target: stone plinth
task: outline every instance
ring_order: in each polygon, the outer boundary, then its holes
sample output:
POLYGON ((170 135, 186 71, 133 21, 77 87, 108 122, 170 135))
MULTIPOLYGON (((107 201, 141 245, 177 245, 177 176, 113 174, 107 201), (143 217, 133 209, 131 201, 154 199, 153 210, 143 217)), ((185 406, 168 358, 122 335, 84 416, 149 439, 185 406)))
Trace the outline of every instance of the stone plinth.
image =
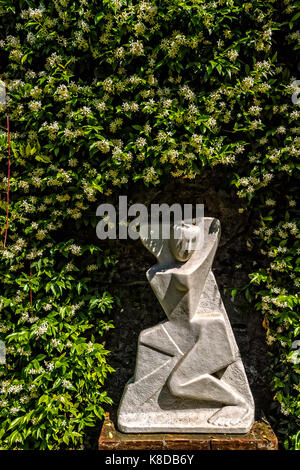
POLYGON ((278 450, 278 442, 276 436, 268 423, 264 421, 254 423, 250 431, 245 434, 201 434, 189 433, 181 434, 153 433, 149 434, 133 433, 122 433, 116 430, 114 424, 107 412, 99 440, 99 450, 278 450))

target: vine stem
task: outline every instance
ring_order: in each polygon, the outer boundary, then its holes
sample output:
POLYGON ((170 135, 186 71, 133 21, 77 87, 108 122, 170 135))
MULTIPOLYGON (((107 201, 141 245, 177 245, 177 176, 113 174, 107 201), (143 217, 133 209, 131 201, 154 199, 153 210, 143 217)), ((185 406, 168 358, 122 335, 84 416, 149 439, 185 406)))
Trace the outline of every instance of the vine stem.
MULTIPOLYGON (((30 306, 32 309, 33 300, 32 296, 32 292, 31 279, 30 282, 30 306)), ((30 279, 32 276, 31 265, 31 261, 30 264, 30 279)))
MULTIPOLYGON (((10 134, 9 117, 7 113, 7 127, 8 147, 8 173, 7 192, 7 207, 6 220, 6 224, 4 242, 4 248, 6 247, 7 235, 8 231, 9 213, 9 205, 10 177, 11 169, 10 150, 10 134)), ((6 88, 4 88, 4 92, 5 100, 6 102, 6 88)))

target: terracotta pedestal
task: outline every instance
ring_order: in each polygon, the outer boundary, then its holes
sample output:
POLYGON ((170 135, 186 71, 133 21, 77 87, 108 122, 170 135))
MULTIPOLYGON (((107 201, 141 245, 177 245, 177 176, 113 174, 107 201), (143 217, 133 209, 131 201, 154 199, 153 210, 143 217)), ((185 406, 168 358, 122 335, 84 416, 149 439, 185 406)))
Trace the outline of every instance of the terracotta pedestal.
POLYGON ((265 421, 255 422, 250 431, 246 434, 176 434, 168 434, 164 433, 158 434, 128 434, 122 433, 115 429, 114 423, 110 419, 109 413, 107 413, 103 424, 99 441, 99 450, 278 450, 278 443, 277 438, 269 424, 265 421))

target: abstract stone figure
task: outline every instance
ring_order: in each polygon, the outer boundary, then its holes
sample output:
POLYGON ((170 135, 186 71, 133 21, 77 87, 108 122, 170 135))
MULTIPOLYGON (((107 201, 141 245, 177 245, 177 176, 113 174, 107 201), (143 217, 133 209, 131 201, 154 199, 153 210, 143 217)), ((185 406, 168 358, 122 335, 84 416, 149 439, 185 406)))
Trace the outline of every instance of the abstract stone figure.
POLYGON ((204 236, 202 248, 197 250, 189 250, 186 243, 195 235, 198 225, 182 225, 183 240, 176 240, 171 236, 169 240, 152 240, 150 234, 142 239, 143 244, 157 259, 157 263, 147 271, 147 279, 169 320, 141 332, 139 340, 136 367, 134 379, 126 385, 118 413, 118 426, 122 432, 150 432, 245 433, 250 430, 254 419, 254 403, 239 352, 211 267, 220 237, 220 224, 217 219, 203 218, 204 236))

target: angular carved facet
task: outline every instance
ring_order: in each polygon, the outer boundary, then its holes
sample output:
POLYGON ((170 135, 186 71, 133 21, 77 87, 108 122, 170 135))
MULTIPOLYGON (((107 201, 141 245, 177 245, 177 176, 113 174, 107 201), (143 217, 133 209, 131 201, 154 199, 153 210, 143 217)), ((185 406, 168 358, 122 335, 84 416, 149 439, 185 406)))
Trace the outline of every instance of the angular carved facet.
MULTIPOLYGON (((202 247, 195 250, 189 250, 185 244, 171 236, 170 240, 152 240, 150 234, 142 239, 143 244, 159 261, 147 271, 147 279, 169 320, 141 332, 139 342, 134 380, 126 385, 118 413, 118 426, 122 432, 156 432, 243 433, 248 432, 254 421, 254 407, 253 400, 239 352, 211 267, 220 236, 220 225, 218 219, 204 218, 204 235, 202 247)), ((197 236, 197 225, 183 226, 185 242, 197 236)))

